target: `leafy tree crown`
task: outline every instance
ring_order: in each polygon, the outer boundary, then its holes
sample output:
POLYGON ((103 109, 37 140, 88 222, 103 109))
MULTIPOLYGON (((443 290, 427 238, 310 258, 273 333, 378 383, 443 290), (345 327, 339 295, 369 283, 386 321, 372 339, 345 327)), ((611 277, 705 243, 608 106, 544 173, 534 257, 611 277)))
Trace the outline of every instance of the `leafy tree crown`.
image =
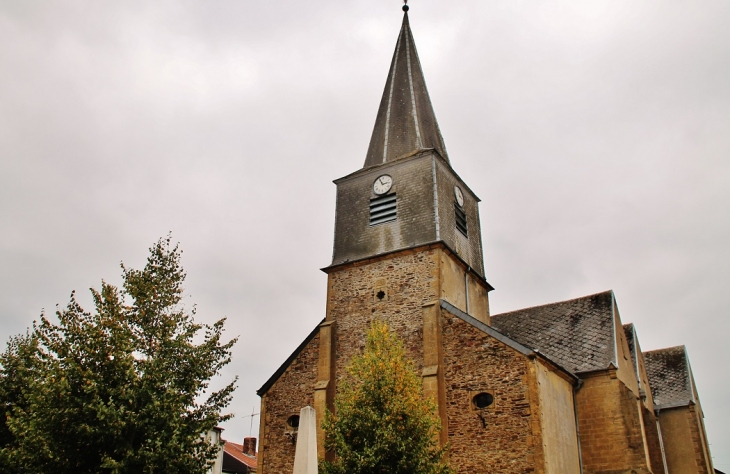
POLYGON ((338 390, 335 400, 335 413, 327 412, 323 424, 325 432, 325 448, 335 453, 335 460, 322 462, 321 466, 324 474, 449 474, 453 473, 445 459, 445 449, 438 446, 437 435, 440 428, 440 421, 436 414, 436 405, 432 399, 423 397, 422 383, 415 370, 413 362, 406 357, 402 342, 398 336, 392 333, 384 322, 374 321, 368 333, 364 352, 352 359, 344 377, 338 384, 338 390))
POLYGON ((102 281, 100 290, 91 289, 95 312, 84 312, 73 292, 67 308, 56 312, 58 322, 54 323, 43 314, 27 335, 12 338, 0 359, 0 399, 5 416, 0 431, 0 472, 57 473, 205 473, 221 447, 210 444, 202 436, 232 415, 221 413, 230 402, 236 380, 218 390, 210 391, 209 383, 231 359, 231 349, 236 340, 223 341, 224 318, 209 326, 194 321, 195 307, 188 311, 182 303, 185 274, 180 264, 181 250, 167 237, 152 246, 145 266, 141 271, 122 266, 123 285, 121 290, 102 281))

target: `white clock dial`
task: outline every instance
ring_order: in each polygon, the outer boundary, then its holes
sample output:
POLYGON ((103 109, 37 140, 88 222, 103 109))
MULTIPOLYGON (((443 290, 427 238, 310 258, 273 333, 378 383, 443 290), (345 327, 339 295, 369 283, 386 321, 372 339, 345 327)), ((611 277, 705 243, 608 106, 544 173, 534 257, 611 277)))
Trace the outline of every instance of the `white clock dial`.
POLYGON ((464 202, 464 199, 462 190, 457 186, 454 187, 454 192, 456 200, 459 206, 463 206, 464 202))
POLYGON ((383 175, 378 177, 373 184, 373 190, 375 194, 380 195, 387 193, 391 188, 393 184, 393 178, 388 175, 383 175))

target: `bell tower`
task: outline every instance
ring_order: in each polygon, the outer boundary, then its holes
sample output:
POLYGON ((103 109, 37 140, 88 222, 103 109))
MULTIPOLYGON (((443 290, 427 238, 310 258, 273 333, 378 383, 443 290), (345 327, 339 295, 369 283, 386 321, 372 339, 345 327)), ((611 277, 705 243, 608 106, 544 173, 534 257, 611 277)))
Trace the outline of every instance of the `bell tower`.
MULTIPOLYGON (((363 167, 335 181, 337 188, 333 257, 330 265, 322 269, 328 276, 326 317, 257 393, 262 396, 259 464, 263 473, 291 472, 293 450, 279 441, 294 432, 300 408, 309 405, 315 407, 318 428, 327 409, 332 410, 339 383, 352 357, 363 350, 368 329, 375 318, 384 321, 403 341, 409 357, 423 378, 424 394, 435 399, 442 422, 441 442, 446 443, 448 435, 445 344, 443 311, 447 310, 484 327, 490 324, 488 293, 493 289, 485 279, 478 205, 479 199, 452 167, 431 103, 409 22, 408 7, 403 6, 404 15, 363 167)), ((318 457, 332 456, 324 451, 324 431, 317 429, 318 457)))
MULTIPOLYGON (((712 472, 696 391, 678 400, 676 386, 693 387, 689 365, 668 353, 683 353, 683 348, 662 350, 642 355, 634 328, 622 325, 613 291, 491 316, 487 294, 493 289, 485 278, 477 197, 452 166, 433 110, 409 24, 407 5, 363 167, 335 181, 337 192, 333 257, 328 267, 326 316, 257 392, 261 396, 259 474, 292 473, 301 409, 313 406, 316 412, 317 457, 331 460, 335 453, 325 451, 322 419, 333 407, 352 358, 362 353, 372 321, 383 321, 402 341, 407 356, 422 380, 423 395, 432 399, 441 423, 439 443, 451 445, 449 460, 457 472, 484 474, 525 472, 571 474, 586 472, 663 472, 672 466, 662 444, 669 442, 688 453, 692 466, 681 472, 712 472), (690 421, 676 430, 678 415, 690 421), (663 390, 669 376, 673 386, 663 390)), ((361 450, 367 453, 392 449, 393 444, 377 439, 361 450)))
POLYGON ((353 173, 337 180, 337 199, 333 259, 331 266, 324 270, 328 273, 343 265, 381 257, 395 252, 427 246, 441 245, 474 276, 490 288, 484 279, 484 268, 478 207, 479 199, 451 166, 431 103, 410 27, 406 5, 403 20, 374 127, 364 166, 353 173))
MULTIPOLYGON (((488 294, 493 288, 485 280, 477 196, 452 168, 431 103, 409 23, 408 7, 404 6, 404 15, 364 165, 361 169, 335 181, 337 192, 333 258, 331 265, 323 269, 328 275, 327 316, 319 328, 318 368, 314 402, 318 417, 333 406, 337 383, 352 356, 360 352, 373 318, 383 319, 402 338, 423 377, 424 393, 437 401, 444 428, 441 432, 442 442, 446 442, 446 404, 440 322, 440 306, 449 305, 485 324, 490 324, 488 294)), ((324 439, 320 429, 320 456, 324 439)))

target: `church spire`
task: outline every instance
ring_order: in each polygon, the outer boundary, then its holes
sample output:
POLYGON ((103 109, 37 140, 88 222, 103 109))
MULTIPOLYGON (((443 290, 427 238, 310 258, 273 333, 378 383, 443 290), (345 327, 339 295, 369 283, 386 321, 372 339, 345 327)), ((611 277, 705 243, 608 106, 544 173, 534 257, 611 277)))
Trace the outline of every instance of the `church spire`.
POLYGON ((410 155, 424 149, 435 149, 441 157, 448 161, 446 150, 431 103, 410 27, 408 16, 408 6, 404 5, 403 9, 405 13, 377 116, 364 167, 368 167, 392 161, 399 158, 410 155))

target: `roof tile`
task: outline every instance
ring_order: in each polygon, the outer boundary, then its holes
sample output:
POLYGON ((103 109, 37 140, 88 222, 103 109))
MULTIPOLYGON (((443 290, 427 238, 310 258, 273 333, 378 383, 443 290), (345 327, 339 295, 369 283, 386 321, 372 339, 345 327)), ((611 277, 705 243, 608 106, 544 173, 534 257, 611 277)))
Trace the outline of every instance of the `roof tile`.
POLYGON ((224 452, 249 467, 253 469, 257 468, 257 458, 243 453, 243 445, 224 440, 224 452))
POLYGON ((687 405, 695 402, 692 386, 691 377, 685 346, 678 346, 643 353, 650 385, 654 402, 658 407, 669 406, 687 405))

